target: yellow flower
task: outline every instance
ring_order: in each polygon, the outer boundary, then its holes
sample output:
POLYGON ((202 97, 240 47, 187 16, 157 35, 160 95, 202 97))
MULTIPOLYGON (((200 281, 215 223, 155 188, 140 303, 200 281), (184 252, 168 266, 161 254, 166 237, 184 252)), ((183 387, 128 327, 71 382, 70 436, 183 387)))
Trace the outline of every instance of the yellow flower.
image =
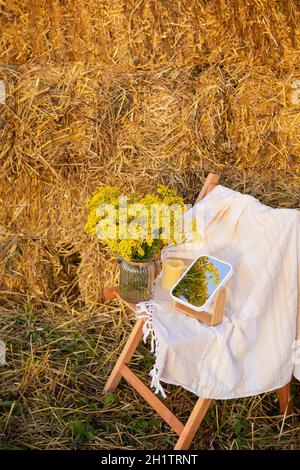
POLYGON ((157 251, 161 249, 163 245, 175 241, 177 237, 178 223, 183 213, 184 204, 182 198, 176 192, 160 184, 155 194, 150 193, 139 198, 134 192, 125 200, 118 189, 105 185, 92 195, 87 204, 89 211, 85 231, 91 235, 96 235, 103 240, 107 246, 127 260, 144 260, 155 255, 157 251))

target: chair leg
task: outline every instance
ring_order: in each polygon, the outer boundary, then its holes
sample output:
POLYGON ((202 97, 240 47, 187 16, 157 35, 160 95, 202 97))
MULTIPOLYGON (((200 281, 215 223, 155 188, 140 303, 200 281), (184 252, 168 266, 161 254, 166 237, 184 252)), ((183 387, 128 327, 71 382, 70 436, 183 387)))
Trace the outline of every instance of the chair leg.
POLYGON ((212 400, 211 399, 199 398, 185 426, 173 450, 187 450, 189 447, 203 419, 209 407, 212 400))
POLYGON ((280 414, 283 415, 286 413, 288 415, 292 414, 293 410, 293 405, 291 395, 291 382, 289 382, 289 383, 282 387, 277 390, 278 395, 279 399, 279 406, 280 414))
POLYGON ((118 298, 118 292, 117 287, 112 287, 108 288, 104 288, 102 293, 105 300, 112 300, 118 298))
POLYGON ((114 391, 118 385, 120 381, 122 376, 120 372, 123 365, 129 363, 142 337, 143 333, 143 329, 144 319, 137 320, 133 329, 118 359, 104 388, 104 393, 108 393, 114 391))
POLYGON ((205 197, 205 195, 209 193, 212 189, 213 190, 218 183, 219 179, 219 176, 215 174, 211 173, 209 173, 196 200, 196 204, 198 202, 205 197))

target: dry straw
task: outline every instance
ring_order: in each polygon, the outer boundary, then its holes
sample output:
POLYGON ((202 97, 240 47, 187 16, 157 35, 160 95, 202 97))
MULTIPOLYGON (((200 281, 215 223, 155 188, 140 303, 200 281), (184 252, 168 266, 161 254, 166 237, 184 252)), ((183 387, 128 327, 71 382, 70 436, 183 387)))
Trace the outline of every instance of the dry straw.
POLYGON ((191 202, 208 171, 220 172, 223 184, 247 192, 274 206, 297 207, 299 198, 300 105, 291 103, 292 82, 300 77, 298 67, 299 14, 296 1, 282 1, 142 1, 26 1, 1 2, 1 62, 0 77, 6 84, 8 93, 6 104, 1 106, 1 223, 0 227, 1 285, 3 292, 26 293, 36 299, 58 299, 61 295, 91 303, 99 301, 102 285, 113 280, 115 266, 100 247, 82 232, 86 215, 84 204, 90 192, 105 183, 145 191, 162 182, 176 188, 191 202))

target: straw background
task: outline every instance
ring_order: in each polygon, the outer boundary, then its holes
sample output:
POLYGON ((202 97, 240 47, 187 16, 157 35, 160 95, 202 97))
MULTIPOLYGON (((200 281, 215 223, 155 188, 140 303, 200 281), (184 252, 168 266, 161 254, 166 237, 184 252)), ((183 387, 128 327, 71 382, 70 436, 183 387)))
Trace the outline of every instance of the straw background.
MULTIPOLYGON (((44 355, 38 370, 18 356, 23 328, 29 328, 28 317, 51 325, 55 331, 73 319, 83 335, 88 321, 108 330, 119 327, 117 334, 103 332, 101 343, 106 341, 110 356, 104 367, 107 376, 118 353, 117 343, 124 340, 130 328, 128 315, 118 303, 111 308, 101 301, 102 286, 115 284, 117 277, 117 259, 83 232, 86 217, 85 200, 102 184, 115 185, 125 190, 148 191, 163 183, 177 189, 187 202, 194 201, 208 172, 217 172, 221 177, 221 183, 239 191, 246 192, 275 207, 299 208, 300 192, 300 103, 293 101, 293 82, 300 79, 300 3, 295 0, 76 0, 0 0, 0 79, 6 84, 7 101, 0 105, 0 295, 4 310, 1 335, 9 342, 16 367, 14 374, 6 373, 8 394, 25 393, 29 369, 38 382, 37 390, 53 389, 53 383, 46 385, 38 380, 39 373, 48 374, 44 355), (21 322, 11 323, 12 311, 21 322)), ((51 440, 53 447, 65 448, 70 445, 69 439, 52 441, 47 431, 34 445, 25 437, 21 446, 45 449, 51 440)), ((114 427, 113 438, 99 441, 96 447, 122 446, 114 427)), ((10 406, 4 420, 8 431, 13 424, 21 428, 22 418, 14 424, 10 406)), ((95 389, 90 393, 95 401, 101 390, 96 378, 95 389)), ((143 440, 123 444, 144 448, 143 440)), ((90 373, 94 378, 104 373, 99 368, 90 373)), ((98 354, 94 348, 90 360, 94 364, 98 354)), ((92 331, 98 345, 100 331, 92 331)), ((278 436, 276 431, 270 446, 276 445, 278 436)), ((64 367, 64 361, 48 369, 64 367)), ((44 348, 42 339, 35 348, 44 348)), ((293 439, 287 446, 295 446, 293 439)))

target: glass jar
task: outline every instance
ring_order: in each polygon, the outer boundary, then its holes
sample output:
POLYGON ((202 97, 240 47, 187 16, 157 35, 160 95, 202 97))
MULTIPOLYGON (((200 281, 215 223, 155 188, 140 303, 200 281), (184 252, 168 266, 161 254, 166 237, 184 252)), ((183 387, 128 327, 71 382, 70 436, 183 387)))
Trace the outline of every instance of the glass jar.
POLYGON ((145 262, 130 262, 126 261, 122 258, 120 262, 120 268, 119 291, 121 298, 127 302, 136 304, 142 301, 150 300, 152 294, 155 277, 156 267, 156 263, 152 260, 145 262))

